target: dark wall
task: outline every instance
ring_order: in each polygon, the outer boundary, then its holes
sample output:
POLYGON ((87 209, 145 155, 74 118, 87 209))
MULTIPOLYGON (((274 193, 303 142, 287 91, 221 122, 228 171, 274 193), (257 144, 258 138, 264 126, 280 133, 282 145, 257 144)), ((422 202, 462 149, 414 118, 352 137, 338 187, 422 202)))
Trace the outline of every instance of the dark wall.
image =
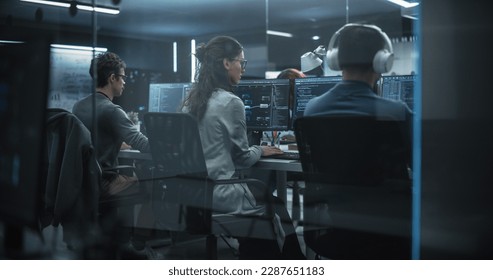
POLYGON ((437 1, 422 1, 422 96, 423 100, 422 129, 422 158, 421 259, 493 259, 493 185, 491 177, 493 169, 493 131, 491 107, 493 99, 490 84, 493 55, 490 46, 484 42, 493 35, 493 19, 486 8, 488 1, 477 1, 473 3, 464 1, 435 0, 437 1))
POLYGON ((99 46, 100 45, 108 48, 108 50, 119 54, 125 61, 128 67, 135 68, 160 71, 170 76, 173 70, 172 65, 172 42, 166 42, 147 40, 138 40, 136 39, 102 35, 98 37, 99 46))

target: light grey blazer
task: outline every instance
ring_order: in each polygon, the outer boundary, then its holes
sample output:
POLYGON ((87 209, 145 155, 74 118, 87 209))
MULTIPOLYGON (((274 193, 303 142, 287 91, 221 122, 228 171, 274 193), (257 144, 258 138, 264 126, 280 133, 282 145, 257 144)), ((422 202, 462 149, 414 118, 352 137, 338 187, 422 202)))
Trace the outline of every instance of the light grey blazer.
MULTIPOLYGON (((230 92, 218 88, 212 95, 209 100, 207 109, 203 118, 198 122, 200 135, 208 172, 209 176, 213 179, 228 179, 232 178, 237 170, 248 168, 257 162, 260 158, 262 150, 259 146, 253 146, 249 147, 246 131, 245 111, 243 103, 241 99, 230 92)), ((227 213, 260 214, 264 213, 264 207, 256 205, 255 199, 246 185, 240 184, 233 185, 221 185, 215 187, 213 197, 213 204, 214 210, 227 213)), ((187 108, 183 108, 186 113, 187 108)))

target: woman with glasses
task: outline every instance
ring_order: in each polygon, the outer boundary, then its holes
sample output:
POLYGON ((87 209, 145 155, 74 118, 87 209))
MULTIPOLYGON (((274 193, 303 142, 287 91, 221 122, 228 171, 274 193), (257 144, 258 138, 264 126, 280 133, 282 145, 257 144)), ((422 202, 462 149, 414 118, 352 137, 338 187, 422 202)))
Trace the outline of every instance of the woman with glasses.
MULTIPOLYGON (((233 86, 238 84, 245 70, 246 62, 242 45, 234 38, 227 36, 213 37, 207 44, 198 45, 195 55, 200 63, 196 75, 196 81, 183 105, 183 111, 191 114, 197 119, 205 158, 209 176, 213 179, 229 179, 235 176, 235 170, 248 168, 255 164, 262 155, 279 154, 283 152, 276 147, 264 146, 248 146, 244 105, 241 99, 232 93, 233 86)), ((286 239, 279 236, 278 240, 264 240, 245 238, 239 239, 240 247, 240 259, 273 259, 280 258, 299 259, 304 258, 299 246, 295 231, 286 209, 280 200, 276 199, 275 211, 277 215, 284 223, 275 223, 275 227, 285 233, 286 239)), ((265 206, 258 202, 246 184, 216 186, 213 193, 213 210, 223 213, 261 215, 265 214, 265 206)))

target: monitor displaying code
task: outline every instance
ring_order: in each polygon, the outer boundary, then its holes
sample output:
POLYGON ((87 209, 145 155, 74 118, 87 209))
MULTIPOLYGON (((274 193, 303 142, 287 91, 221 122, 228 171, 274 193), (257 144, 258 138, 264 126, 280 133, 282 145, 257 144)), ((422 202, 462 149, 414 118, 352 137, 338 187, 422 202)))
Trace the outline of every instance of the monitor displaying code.
POLYGON ((238 97, 242 99, 245 106, 245 114, 247 129, 252 130, 288 130, 290 121, 289 97, 291 88, 289 79, 266 79, 264 80, 243 80, 234 88, 234 92, 238 97))
POLYGON ((149 84, 149 112, 179 112, 183 101, 187 95, 191 87, 191 83, 164 83, 160 84, 149 84))
POLYGON ((383 98, 393 100, 401 101, 407 104, 410 109, 413 110, 414 104, 414 87, 416 75, 393 75, 391 76, 383 76, 381 79, 379 88, 380 90, 380 94, 383 98))
POLYGON ((323 77, 303 78, 295 79, 294 84, 294 89, 293 112, 291 120, 291 124, 294 124, 295 119, 303 116, 306 106, 306 105, 312 98, 320 96, 328 91, 338 83, 343 80, 341 76, 332 76, 328 77, 323 77))

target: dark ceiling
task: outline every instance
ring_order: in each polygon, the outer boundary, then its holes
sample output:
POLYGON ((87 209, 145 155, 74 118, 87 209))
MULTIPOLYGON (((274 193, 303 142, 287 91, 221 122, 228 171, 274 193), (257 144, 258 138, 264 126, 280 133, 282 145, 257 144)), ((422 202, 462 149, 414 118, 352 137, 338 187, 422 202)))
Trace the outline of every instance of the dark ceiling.
MULTIPOLYGON (((292 28, 310 26, 316 27, 321 23, 336 19, 350 20, 361 15, 372 14, 400 13, 400 7, 383 0, 234 0, 97 0, 95 4, 120 8, 120 15, 98 15, 96 19, 98 32, 129 37, 150 37, 157 39, 200 36, 208 34, 230 32, 248 32, 252 30, 269 29, 289 32, 292 28), (119 2, 118 6, 113 4, 119 2)), ((0 15, 1 23, 10 25, 23 24, 48 24, 90 30, 92 21, 91 12, 78 11, 75 16, 70 16, 67 8, 62 8, 22 2, 18 0, 2 0, 0 4, 0 15)), ((90 0, 81 0, 90 4, 90 0)))

